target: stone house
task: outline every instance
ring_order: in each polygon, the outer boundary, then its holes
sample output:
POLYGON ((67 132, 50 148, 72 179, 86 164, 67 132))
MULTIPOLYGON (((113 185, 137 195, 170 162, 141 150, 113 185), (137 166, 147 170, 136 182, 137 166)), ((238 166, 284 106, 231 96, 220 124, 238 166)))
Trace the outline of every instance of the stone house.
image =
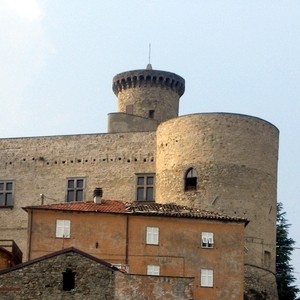
POLYGON ((132 275, 123 273, 110 264, 77 249, 70 247, 18 265, 12 268, 0 271, 0 298, 3 300, 19 300, 36 299, 55 300, 60 299, 115 300, 131 299, 136 300, 152 299, 189 300, 193 299, 191 287, 194 278, 184 278, 161 276, 146 276, 132 275))
POLYGON ((106 199, 116 199, 126 202, 139 202, 148 201, 163 204, 170 203, 242 217, 250 221, 244 232, 245 254, 245 290, 265 295, 266 299, 277 299, 277 292, 275 276, 277 171, 279 131, 275 126, 264 120, 251 116, 232 113, 196 113, 179 117, 179 101, 185 90, 185 80, 176 74, 153 69, 149 64, 146 69, 130 71, 118 74, 113 79, 112 89, 118 99, 117 112, 108 114, 108 128, 107 133, 42 137, 28 137, 0 139, 0 217, 2 221, 0 228, 0 239, 12 239, 18 244, 26 260, 27 254, 27 232, 28 216, 21 207, 45 203, 84 201, 92 198, 94 189, 101 186, 106 199))
POLYGON ((235 217, 229 217, 222 214, 171 204, 161 204, 125 203, 121 201, 113 201, 101 199, 101 203, 87 202, 75 202, 35 206, 30 206, 25 208, 29 215, 29 222, 28 229, 29 243, 28 247, 29 259, 33 259, 61 249, 65 247, 75 247, 94 256, 104 260, 131 274, 171 276, 180 277, 194 277, 193 292, 195 299, 215 300, 220 299, 243 299, 244 289, 244 228, 248 221, 244 219, 235 217))

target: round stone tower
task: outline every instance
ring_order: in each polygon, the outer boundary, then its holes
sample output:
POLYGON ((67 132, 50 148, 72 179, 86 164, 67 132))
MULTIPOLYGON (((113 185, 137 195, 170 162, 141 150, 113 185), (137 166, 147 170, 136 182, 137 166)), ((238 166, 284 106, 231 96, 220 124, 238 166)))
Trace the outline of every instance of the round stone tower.
POLYGON ((156 201, 162 203, 169 202, 221 212, 231 215, 247 218, 250 222, 245 229, 245 279, 246 299, 277 299, 277 291, 275 277, 276 239, 276 204, 277 182, 278 140, 279 130, 271 124, 261 119, 244 115, 221 113, 209 113, 183 116, 160 124, 157 129, 156 184, 156 201))
POLYGON ((149 63, 146 70, 137 70, 121 73, 117 75, 113 78, 113 90, 118 98, 118 112, 140 117, 154 120, 157 124, 167 120, 178 116, 179 102, 179 98, 183 95, 185 88, 185 82, 183 78, 173 73, 157 70, 153 70, 149 63))

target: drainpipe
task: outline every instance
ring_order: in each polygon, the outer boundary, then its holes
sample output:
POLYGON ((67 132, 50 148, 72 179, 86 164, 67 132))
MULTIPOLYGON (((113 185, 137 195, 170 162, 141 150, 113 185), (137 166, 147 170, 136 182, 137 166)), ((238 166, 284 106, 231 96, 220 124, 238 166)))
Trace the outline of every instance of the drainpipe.
POLYGON ((128 237, 129 233, 129 215, 127 215, 126 218, 126 240, 125 255, 125 264, 128 265, 128 253, 129 235, 128 237))
POLYGON ((28 261, 31 259, 31 248, 32 232, 32 209, 30 209, 29 218, 28 234, 28 261))

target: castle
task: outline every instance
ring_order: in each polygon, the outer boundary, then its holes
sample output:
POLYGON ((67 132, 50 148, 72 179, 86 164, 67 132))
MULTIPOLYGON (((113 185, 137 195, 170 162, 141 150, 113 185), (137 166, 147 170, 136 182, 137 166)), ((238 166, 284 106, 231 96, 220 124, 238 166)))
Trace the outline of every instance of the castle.
POLYGON ((275 275, 276 241, 276 209, 278 142, 279 132, 276 127, 264 120, 251 116, 227 113, 200 113, 178 117, 179 101, 185 90, 185 82, 183 78, 173 73, 155 70, 149 64, 146 69, 120 73, 113 78, 113 90, 118 98, 118 112, 108 114, 108 133, 97 134, 0 139, 0 216, 1 220, 0 239, 13 239, 27 257, 27 214, 21 207, 40 204, 41 199, 46 203, 81 201, 91 198, 96 187, 102 187, 105 199, 116 199, 124 201, 171 203, 223 213, 227 215, 245 218, 251 222, 245 229, 244 243, 245 257, 245 283, 246 295, 261 295, 267 299, 277 299, 275 275))

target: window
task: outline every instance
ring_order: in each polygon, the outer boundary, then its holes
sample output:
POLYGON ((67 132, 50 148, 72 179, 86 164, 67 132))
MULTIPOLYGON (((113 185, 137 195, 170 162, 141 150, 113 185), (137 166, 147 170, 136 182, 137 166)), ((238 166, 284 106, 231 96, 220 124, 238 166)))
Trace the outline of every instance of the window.
POLYGON ((72 178, 67 180, 67 202, 78 201, 83 201, 84 197, 84 192, 85 182, 84 178, 72 178))
POLYGON ((70 229, 71 221, 69 220, 56 220, 56 237, 59 238, 70 238, 70 229))
POLYGON ((65 291, 69 291, 75 288, 75 278, 76 272, 71 272, 73 271, 69 268, 67 268, 65 272, 62 273, 63 277, 63 290, 65 291))
POLYGON ((149 110, 148 115, 148 116, 150 119, 154 119, 154 116, 155 110, 149 110))
POLYGON ((187 170, 185 177, 185 181, 184 185, 185 191, 197 190, 197 173, 195 169, 193 168, 191 168, 187 170))
POLYGON ((148 265, 147 268, 147 275, 154 275, 159 276, 160 274, 160 266, 154 265, 148 265))
POLYGON ((129 114, 133 114, 133 104, 130 104, 126 106, 126 113, 129 114))
POLYGON ((159 243, 159 228, 157 227, 147 227, 146 230, 146 244, 158 245, 159 243))
POLYGON ((204 287, 213 287, 213 270, 209 269, 201 269, 201 286, 204 287))
POLYGON ((13 205, 13 193, 14 185, 13 181, 0 181, 0 207, 12 207, 13 205))
POLYGON ((213 237, 213 233, 209 232, 202 232, 201 237, 202 242, 201 244, 203 248, 213 248, 214 242, 213 237))
POLYGON ((139 201, 154 201, 154 174, 140 174, 138 175, 137 176, 137 191, 136 200, 139 201))

